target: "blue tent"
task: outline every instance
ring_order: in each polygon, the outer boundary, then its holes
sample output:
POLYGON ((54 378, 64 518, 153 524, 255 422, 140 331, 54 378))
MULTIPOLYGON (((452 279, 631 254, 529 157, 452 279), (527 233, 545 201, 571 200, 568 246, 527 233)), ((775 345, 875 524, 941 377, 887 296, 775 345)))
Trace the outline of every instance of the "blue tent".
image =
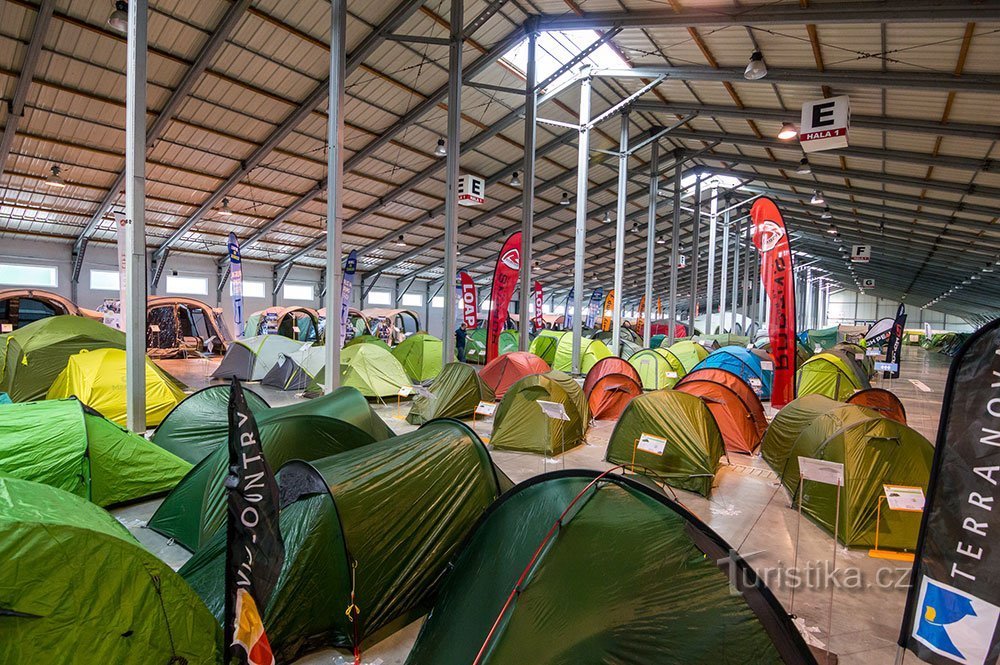
POLYGON ((757 392, 762 400, 769 400, 771 396, 773 371, 763 371, 760 359, 744 347, 738 346, 726 346, 715 351, 697 365, 692 371, 708 368, 715 368, 722 369, 737 375, 757 392), (758 380, 760 385, 756 386, 758 380))

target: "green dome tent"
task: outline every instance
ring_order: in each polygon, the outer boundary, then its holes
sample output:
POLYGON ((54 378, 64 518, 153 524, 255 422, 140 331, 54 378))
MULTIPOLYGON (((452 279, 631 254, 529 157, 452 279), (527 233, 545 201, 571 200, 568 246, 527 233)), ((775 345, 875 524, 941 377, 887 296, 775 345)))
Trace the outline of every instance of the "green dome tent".
MULTIPOLYGON (((409 378, 399 361, 388 351, 375 344, 359 344, 342 349, 340 362, 341 386, 356 388, 364 396, 370 398, 379 398, 397 395, 400 389, 411 385, 409 378)), ((306 391, 307 395, 322 394, 326 368, 322 368, 306 391)))
POLYGON ((796 383, 798 397, 813 394, 823 395, 832 399, 845 400, 856 391, 870 386, 859 378, 856 372, 841 355, 829 352, 823 352, 813 356, 806 361, 797 372, 796 383))
MULTIPOLYGON (((845 546, 868 547, 874 546, 879 501, 886 484, 921 487, 926 492, 933 456, 933 447, 923 436, 906 426, 867 408, 838 402, 819 395, 811 395, 794 400, 782 409, 768 428, 761 446, 762 456, 777 473, 796 505, 800 488, 799 456, 844 463, 844 486, 842 490, 838 536, 845 546)), ((915 547, 920 526, 920 514, 882 509, 878 527, 879 548, 910 549, 915 547)), ((805 480, 801 498, 803 512, 832 534, 836 507, 836 486, 805 480)))
POLYGON ((839 342, 830 352, 837 353, 849 360, 855 371, 861 379, 868 380, 874 373, 874 361, 873 357, 867 355, 866 347, 860 344, 852 342, 839 342))
POLYGON ((643 390, 658 390, 673 387, 685 373, 684 367, 680 360, 667 349, 661 348, 642 350, 629 358, 629 364, 636 369, 641 379, 643 390))
POLYGON ((456 558, 405 664, 410 665, 470 665, 482 653, 481 665, 568 664, 678 664, 735 663, 813 665, 817 663, 785 610, 739 555, 704 523, 655 488, 618 475, 586 470, 565 470, 532 478, 507 493, 489 510, 456 558))
POLYGON ((543 454, 549 456, 559 454, 584 443, 589 421, 589 412, 586 398, 577 382, 562 372, 553 371, 546 374, 530 375, 521 379, 507 390, 494 416, 494 427, 490 443, 494 448, 543 454), (561 403, 570 419, 569 421, 555 420, 548 418, 536 403, 538 399, 561 403))
MULTIPOLYGON (((584 337, 581 339, 580 354, 580 372, 585 375, 599 360, 614 355, 604 342, 584 337)), ((568 373, 572 371, 572 356, 573 340, 572 333, 562 335, 558 342, 552 367, 555 370, 568 373)))
POLYGON ((287 354, 283 353, 279 355, 275 363, 268 372, 261 380, 261 384, 272 386, 285 391, 307 389, 315 377, 324 366, 325 362, 325 348, 321 346, 308 346, 287 354))
POLYGON ((0 337, 0 392, 6 392, 14 402, 24 402, 44 399, 53 382, 66 367, 70 357, 82 351, 103 348, 125 349, 125 334, 100 322, 79 316, 62 315, 42 319, 0 337))
POLYGON ((561 338, 571 333, 564 331, 556 331, 543 329, 530 344, 529 351, 541 358, 551 367, 555 360, 555 356, 557 347, 561 338))
POLYGON ((369 334, 364 334, 353 338, 345 343, 344 348, 360 344, 374 344, 382 347, 386 350, 391 350, 391 348, 384 340, 369 334))
POLYGON ((19 479, 0 477, 0 609, 0 661, 7 663, 100 663, 120 665, 142 665, 152 663, 185 662, 194 665, 216 665, 222 640, 221 629, 209 611, 184 580, 165 563, 142 547, 114 517, 96 506, 59 489, 19 479))
POLYGON ((711 353, 702 345, 689 340, 677 341, 667 349, 671 353, 679 360, 682 365, 685 374, 690 372, 703 360, 711 353))
POLYGON ((263 335, 238 339, 230 343, 222 360, 212 375, 213 379, 225 379, 236 378, 242 381, 259 381, 264 378, 282 355, 287 356, 308 347, 309 343, 300 342, 281 335, 263 335))
MULTIPOLYGON (((467 362, 484 365, 487 361, 486 357, 487 330, 484 326, 470 332, 467 336, 465 358, 467 362)), ((498 355, 500 355, 518 350, 519 340, 518 332, 514 330, 505 330, 500 333, 498 343, 498 355)))
MULTIPOLYGON (((219 448, 225 448, 228 440, 228 412, 229 386, 213 386, 194 393, 178 405, 164 420, 151 437, 153 443, 192 463, 197 463, 219 448)), ((271 408, 259 395, 244 387, 244 392, 251 410, 260 423, 262 418, 275 418, 290 414, 322 415, 352 424, 370 435, 377 441, 393 436, 392 431, 371 408, 362 395, 355 389, 342 387, 318 399, 296 402, 286 406, 271 408)))
POLYGON ((415 383, 421 383, 434 378, 441 372, 443 361, 443 344, 441 340, 426 333, 417 333, 406 338, 391 351, 394 357, 400 362, 411 381, 415 383))
POLYGON ((695 396, 673 390, 659 390, 635 398, 629 403, 618 422, 610 438, 605 457, 607 461, 644 473, 671 486, 709 496, 720 459, 725 453, 723 438, 711 412, 702 400, 695 396), (665 448, 660 452, 638 448, 639 439, 644 433, 667 440, 665 448))
POLYGON ((0 405, 0 474, 43 483, 85 498, 101 506, 131 501, 168 491, 191 469, 190 464, 139 436, 124 429, 72 398, 0 405))
POLYGON ((429 390, 435 399, 429 399, 418 394, 414 399, 412 407, 406 418, 407 423, 419 425, 437 418, 464 418, 472 415, 480 401, 493 401, 494 397, 489 388, 483 383, 475 369, 471 365, 456 362, 447 364, 431 385, 429 390))
MULTIPOLYGON (((277 662, 288 663, 308 651, 324 647, 360 648, 374 643, 427 612, 449 561, 487 508, 511 485, 508 479, 496 471, 483 444, 469 428, 455 420, 437 420, 402 436, 313 462, 291 462, 276 474, 284 502, 279 519, 285 547, 285 558, 279 581, 262 615, 277 662), (359 612, 351 622, 344 610, 354 603, 359 612)), ((221 530, 205 547, 197 552, 180 572, 220 620, 224 609, 225 533, 221 530)))

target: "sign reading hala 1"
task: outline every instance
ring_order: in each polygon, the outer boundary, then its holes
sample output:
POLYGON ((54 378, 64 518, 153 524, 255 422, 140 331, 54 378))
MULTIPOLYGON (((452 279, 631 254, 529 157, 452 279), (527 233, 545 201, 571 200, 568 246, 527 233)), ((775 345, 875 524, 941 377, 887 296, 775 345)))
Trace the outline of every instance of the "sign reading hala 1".
POLYGON ((847 147, 850 116, 850 108, 849 97, 845 95, 804 103, 802 109, 799 135, 800 145, 805 152, 814 152, 847 147))
POLYGON ((470 206, 475 206, 482 205, 485 201, 485 179, 471 174, 460 175, 458 182, 458 201, 459 205, 470 206))
POLYGON ((853 245, 850 258, 851 262, 860 263, 867 263, 870 261, 871 253, 871 246, 865 245, 853 245))

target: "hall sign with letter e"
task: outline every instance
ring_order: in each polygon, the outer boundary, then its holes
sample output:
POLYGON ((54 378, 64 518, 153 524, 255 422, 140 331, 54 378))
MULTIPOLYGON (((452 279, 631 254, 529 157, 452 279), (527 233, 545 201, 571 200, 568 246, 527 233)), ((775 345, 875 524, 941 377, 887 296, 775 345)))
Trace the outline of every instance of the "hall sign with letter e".
POLYGON ((482 205, 485 201, 485 179, 471 174, 461 175, 458 181, 458 204, 466 206, 475 206, 482 205))
POLYGON ((807 153, 848 147, 848 133, 850 118, 850 108, 849 97, 845 95, 814 101, 804 102, 802 109, 799 136, 801 148, 807 153))
POLYGON ((871 246, 863 245, 852 245, 851 262, 860 263, 869 263, 871 254, 871 246))

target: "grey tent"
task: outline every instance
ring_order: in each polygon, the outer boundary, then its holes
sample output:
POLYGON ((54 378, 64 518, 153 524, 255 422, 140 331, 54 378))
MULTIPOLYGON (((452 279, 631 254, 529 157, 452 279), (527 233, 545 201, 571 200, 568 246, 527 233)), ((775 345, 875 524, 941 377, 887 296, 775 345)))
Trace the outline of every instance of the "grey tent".
POLYGON ((258 381, 264 378, 282 354, 288 355, 309 346, 309 344, 296 341, 280 335, 262 335, 237 340, 230 344, 224 357, 212 376, 216 379, 226 379, 235 378, 246 381, 258 381))
POLYGON ((324 365, 324 356, 325 350, 323 346, 307 346, 290 353, 281 353, 274 364, 260 382, 264 385, 270 385, 286 391, 295 390, 305 390, 310 385, 324 365))

